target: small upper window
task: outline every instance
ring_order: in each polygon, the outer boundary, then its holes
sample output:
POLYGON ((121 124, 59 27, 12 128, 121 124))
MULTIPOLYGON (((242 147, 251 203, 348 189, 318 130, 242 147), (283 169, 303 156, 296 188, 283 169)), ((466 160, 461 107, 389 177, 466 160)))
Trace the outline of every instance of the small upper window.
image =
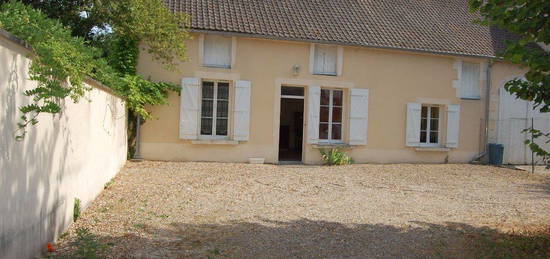
POLYGON ((475 63, 462 62, 462 69, 460 89, 460 94, 461 98, 468 99, 480 99, 480 65, 475 63))
POLYGON ((334 76, 337 75, 337 46, 320 45, 315 45, 314 55, 313 74, 322 75, 330 75, 334 76))
POLYGON ((203 56, 203 65, 208 67, 231 68, 232 37, 227 37, 216 35, 204 35, 203 56))
POLYGON ((439 136, 440 110, 439 106, 427 105, 423 105, 421 109, 421 118, 420 139, 420 143, 424 145, 434 145, 439 144, 439 136))

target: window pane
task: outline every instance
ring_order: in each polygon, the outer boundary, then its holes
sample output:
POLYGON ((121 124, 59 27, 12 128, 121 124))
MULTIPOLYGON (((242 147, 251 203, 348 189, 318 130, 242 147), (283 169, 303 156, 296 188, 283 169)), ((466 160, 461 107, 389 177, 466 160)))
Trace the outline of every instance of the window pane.
POLYGON ((227 135, 227 119, 217 119, 216 122, 216 135, 223 136, 227 135))
POLYGON ((426 131, 421 131, 420 136, 420 142, 423 143, 427 143, 426 138, 427 138, 427 134, 426 131))
POLYGON ((421 130, 427 130, 427 120, 426 118, 422 118, 421 121, 421 130))
POLYGON ((333 93, 333 106, 342 106, 343 100, 342 101, 343 93, 341 90, 334 90, 333 93))
POLYGON ((333 106, 332 121, 333 122, 342 122, 342 108, 334 107, 333 106))
POLYGON ((430 130, 434 131, 438 131, 439 130, 438 125, 439 127, 439 120, 437 119, 431 119, 430 128, 430 130))
POLYGON ((340 124, 332 124, 332 139, 335 140, 340 140, 341 138, 341 129, 342 125, 340 124))
POLYGON ((320 107, 320 122, 329 122, 329 107, 320 107))
POLYGON ((434 131, 431 131, 430 134, 430 143, 438 143, 438 132, 434 131))
POLYGON ((218 100, 217 103, 217 117, 220 118, 227 118, 228 116, 228 101, 224 100, 218 100))
POLYGON ((213 115, 213 101, 211 100, 202 100, 202 104, 201 117, 212 117, 213 115))
POLYGON ((212 99, 214 95, 214 82, 203 81, 202 86, 202 96, 203 100, 205 98, 212 99))
POLYGON ((423 106, 421 110, 421 116, 422 118, 426 118, 428 113, 428 111, 427 113, 428 107, 423 106))
POLYGON ((218 100, 221 99, 227 100, 229 97, 229 83, 225 82, 219 82, 218 85, 218 93, 217 98, 218 100))
POLYGON ((324 140, 328 139, 328 124, 324 123, 320 123, 319 130, 319 139, 323 139, 324 140))
POLYGON ((431 109, 430 114, 431 118, 439 118, 439 107, 431 107, 430 111, 431 109))
POLYGON ((321 92, 321 105, 329 105, 330 91, 331 90, 322 89, 321 92))
POLYGON ((201 121, 201 135, 212 135, 212 119, 210 118, 202 118, 201 121))
POLYGON ((294 87, 282 86, 281 91, 281 95, 301 96, 304 96, 304 88, 302 87, 294 87))

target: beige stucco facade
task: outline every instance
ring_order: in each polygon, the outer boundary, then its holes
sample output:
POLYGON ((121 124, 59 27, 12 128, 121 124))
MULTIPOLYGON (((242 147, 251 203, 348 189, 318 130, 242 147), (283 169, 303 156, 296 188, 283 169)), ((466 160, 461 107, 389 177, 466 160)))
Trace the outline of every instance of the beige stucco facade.
POLYGON ((127 147, 126 118, 126 109, 124 100, 93 80, 87 80, 86 85, 92 88, 79 103, 74 103, 70 100, 63 101, 61 115, 42 114, 37 117, 40 123, 29 128, 26 137, 21 141, 15 140, 20 115, 18 108, 30 102, 30 97, 24 96, 22 92, 36 87, 36 82, 29 79, 30 51, 21 45, 5 32, 0 29, 0 198, 0 258, 36 258, 44 249, 47 242, 52 242, 67 229, 72 220, 75 197, 81 200, 81 205, 84 209, 104 188, 104 184, 113 178, 125 163, 127 147))
MULTIPOLYGON (((345 150, 359 163, 390 163, 413 162, 441 163, 445 162, 464 163, 469 161, 484 149, 484 125, 486 81, 484 72, 490 59, 361 47, 340 46, 341 53, 338 76, 311 75, 310 70, 311 43, 273 40, 244 37, 233 37, 233 66, 229 69, 205 67, 201 65, 202 50, 200 34, 193 34, 194 38, 188 42, 188 61, 180 64, 179 71, 167 71, 153 61, 146 51, 142 51, 138 67, 138 73, 155 80, 181 84, 182 78, 188 77, 223 80, 249 80, 251 84, 250 136, 248 141, 215 143, 179 139, 180 115, 180 95, 171 92, 168 105, 149 107, 154 118, 149 120, 142 126, 141 155, 147 159, 161 160, 246 162, 251 157, 263 157, 267 163, 278 163, 280 96, 281 85, 302 86, 318 85, 329 88, 340 88, 344 90, 344 143, 348 141, 349 110, 349 91, 353 88, 369 89, 368 120, 368 140, 366 145, 351 146, 345 150), (430 103, 444 106, 452 104, 460 105, 459 143, 457 148, 426 149, 406 146, 407 106, 410 102, 430 103), (481 63, 480 87, 481 98, 477 100, 460 99, 453 82, 458 80, 457 61, 481 63), (299 74, 294 73, 292 68, 297 64, 300 68, 299 74)), ((498 86, 502 80, 520 71, 510 65, 498 62, 491 68, 493 87, 498 86)), ((321 162, 318 148, 305 142, 308 136, 304 136, 303 163, 314 164, 321 162)), ((305 107, 307 115, 308 98, 306 89, 305 107)), ((304 132, 308 122, 305 115, 304 132)), ((495 103, 490 106, 494 114, 495 103)), ((493 89, 493 95, 499 89, 493 89)))

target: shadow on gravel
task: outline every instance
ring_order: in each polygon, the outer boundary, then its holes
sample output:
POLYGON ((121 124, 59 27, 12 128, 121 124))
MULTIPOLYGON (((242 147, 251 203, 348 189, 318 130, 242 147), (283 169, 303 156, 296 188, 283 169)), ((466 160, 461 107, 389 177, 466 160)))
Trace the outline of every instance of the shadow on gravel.
POLYGON ((453 258, 476 257, 503 258, 546 258, 550 257, 550 229, 541 229, 537 231, 520 233, 502 233, 490 228, 481 228, 459 223, 449 223, 442 225, 419 222, 411 222, 410 226, 401 228, 378 224, 344 224, 336 222, 318 221, 302 219, 297 221, 285 222, 261 220, 257 223, 241 222, 226 224, 205 224, 201 225, 176 223, 172 223, 169 228, 160 229, 145 225, 139 226, 141 232, 146 234, 129 234, 120 237, 98 236, 100 242, 112 244, 109 252, 101 257, 150 258, 171 258, 175 257, 210 258, 226 257, 251 258, 309 258, 313 257, 348 258, 385 258, 389 257, 412 258, 438 257, 453 258))

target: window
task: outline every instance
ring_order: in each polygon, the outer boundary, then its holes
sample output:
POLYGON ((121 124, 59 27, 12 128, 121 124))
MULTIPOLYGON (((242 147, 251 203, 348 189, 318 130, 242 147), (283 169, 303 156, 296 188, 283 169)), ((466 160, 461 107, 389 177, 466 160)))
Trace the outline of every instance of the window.
POLYGON ((232 44, 232 38, 216 35, 204 35, 203 50, 203 65, 210 67, 227 68, 231 68, 232 44))
POLYGON ((474 63, 462 62, 462 72, 460 82, 461 80, 460 88, 460 92, 461 98, 468 99, 480 99, 480 65, 474 63))
POLYGON ((202 84, 201 110, 200 133, 202 136, 225 137, 228 135, 228 122, 229 100, 229 82, 217 81, 203 81, 202 84))
POLYGON ((313 74, 322 75, 330 75, 334 76, 337 75, 337 59, 338 55, 337 46, 318 45, 314 45, 314 55, 313 74))
POLYGON ((421 117, 420 140, 420 144, 429 145, 439 144, 439 133, 440 111, 440 107, 431 105, 422 105, 421 112, 421 117))
POLYGON ((319 140, 325 140, 329 142, 342 142, 342 122, 343 94, 343 90, 325 89, 321 89, 320 104, 319 140))

